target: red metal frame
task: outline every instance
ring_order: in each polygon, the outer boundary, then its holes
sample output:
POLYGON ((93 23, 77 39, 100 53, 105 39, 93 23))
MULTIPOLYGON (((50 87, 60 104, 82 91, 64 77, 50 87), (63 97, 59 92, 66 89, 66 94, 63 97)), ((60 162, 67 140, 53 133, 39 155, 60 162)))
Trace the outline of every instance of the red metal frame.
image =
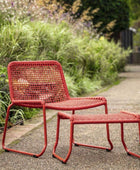
MULTIPOLYGON (((46 115, 45 110, 48 109, 63 110, 67 110, 72 111, 73 116, 76 110, 86 109, 101 106, 105 106, 105 114, 108 114, 107 107, 107 100, 103 97, 88 97, 70 98, 66 83, 61 65, 56 61, 48 60, 50 61, 16 61, 9 63, 8 68, 8 74, 9 84, 11 103, 7 109, 7 113, 4 130, 3 137, 2 146, 5 151, 10 151, 30 155, 36 157, 41 156, 44 152, 47 146, 47 136, 46 115), (44 134, 44 146, 42 150, 39 154, 24 152, 19 150, 11 149, 5 146, 7 127, 10 109, 14 105, 32 108, 43 108, 44 134)), ((110 125, 106 124, 107 132, 107 137, 110 147, 108 150, 111 150, 113 146, 110 140, 109 131, 109 126, 110 125)), ((73 141, 74 143, 74 138, 73 141)))
MULTIPOLYGON (((72 149, 72 144, 76 144, 77 145, 101 149, 106 149, 107 151, 111 151, 113 148, 111 141, 109 142, 111 146, 111 148, 109 149, 105 147, 88 145, 76 143, 73 142, 73 138, 74 126, 76 124, 107 124, 107 132, 109 132, 109 128, 108 124, 113 123, 120 123, 121 125, 121 138, 124 148, 128 154, 128 155, 132 155, 136 157, 140 158, 140 155, 134 153, 129 151, 124 140, 124 131, 123 124, 126 123, 140 123, 140 117, 139 115, 127 112, 121 111, 121 112, 117 114, 113 114, 95 115, 72 115, 61 112, 58 112, 57 120, 57 124, 56 141, 53 150, 53 157, 58 159, 63 162, 61 163, 66 163, 68 160, 70 156, 72 149), (56 149, 58 144, 59 136, 60 119, 69 119, 70 121, 70 135, 69 150, 67 156, 64 158, 63 158, 57 154, 56 153, 56 149)), ((108 138, 110 141, 109 133, 107 133, 108 138)))
POLYGON ((7 110, 7 112, 5 124, 3 136, 2 142, 2 146, 5 151, 17 152, 18 153, 29 155, 37 158, 41 156, 45 151, 47 146, 47 132, 46 119, 45 104, 43 104, 43 116, 44 130, 44 146, 41 152, 38 154, 27 152, 22 151, 9 148, 5 146, 5 144, 6 134, 8 121, 10 108, 15 104, 13 103, 11 104, 10 104, 7 110))

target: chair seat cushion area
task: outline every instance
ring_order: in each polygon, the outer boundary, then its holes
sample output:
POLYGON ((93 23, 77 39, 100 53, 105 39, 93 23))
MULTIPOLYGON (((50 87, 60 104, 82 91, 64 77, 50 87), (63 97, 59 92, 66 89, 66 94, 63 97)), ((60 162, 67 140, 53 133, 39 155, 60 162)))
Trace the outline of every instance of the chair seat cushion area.
POLYGON ((78 98, 71 98, 67 100, 59 102, 51 103, 46 103, 46 108, 60 110, 75 110, 86 109, 99 106, 101 105, 105 105, 106 103, 106 102, 105 98, 101 97, 80 97, 78 98))
POLYGON ((104 123, 135 123, 140 122, 140 115, 136 114, 128 113, 130 112, 125 112, 121 111, 120 113, 110 114, 98 114, 94 115, 96 114, 90 115, 77 115, 79 114, 72 115, 61 112, 58 113, 59 117, 62 119, 70 119, 73 123, 74 124, 96 124, 101 123, 99 124, 104 123))
MULTIPOLYGON (((77 98, 70 98, 66 100, 57 102, 47 103, 46 101, 45 105, 46 109, 63 110, 68 111, 73 110, 77 110, 86 109, 99 106, 107 104, 107 102, 105 98, 103 97, 81 97, 77 98)), ((25 101, 25 103, 23 99, 22 101, 18 101, 14 104, 25 107, 38 108, 42 108, 42 105, 40 101, 36 100, 33 100, 36 102, 28 102, 28 100, 25 101)))

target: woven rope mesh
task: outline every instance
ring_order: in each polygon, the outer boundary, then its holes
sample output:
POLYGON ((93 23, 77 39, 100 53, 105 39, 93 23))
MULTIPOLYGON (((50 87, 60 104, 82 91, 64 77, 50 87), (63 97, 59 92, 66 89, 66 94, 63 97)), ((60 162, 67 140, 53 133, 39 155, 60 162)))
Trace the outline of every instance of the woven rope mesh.
POLYGON ((96 107, 97 105, 101 105, 105 103, 106 102, 99 97, 97 98, 92 97, 94 98, 86 97, 85 99, 84 97, 80 98, 80 97, 78 98, 71 98, 70 100, 62 101, 64 102, 55 103, 51 103, 47 104, 47 107, 51 107, 54 108, 52 107, 58 108, 62 110, 74 110, 72 109, 76 110, 89 108, 94 107, 96 107))
POLYGON ((63 86, 63 81, 61 75, 60 68, 61 70, 60 66, 54 63, 41 63, 28 62, 23 64, 16 62, 10 66, 10 78, 12 86, 11 91, 12 89, 13 97, 16 100, 45 100, 46 103, 63 101, 67 99, 68 97, 65 92, 66 90, 64 84, 63 86))
POLYGON ((114 122, 112 121, 116 122, 114 121, 121 122, 132 122, 136 120, 138 120, 138 118, 134 115, 119 113, 115 114, 109 114, 93 115, 74 115, 74 119, 80 121, 84 121, 99 122, 107 122, 105 121, 112 122, 110 121, 114 122))

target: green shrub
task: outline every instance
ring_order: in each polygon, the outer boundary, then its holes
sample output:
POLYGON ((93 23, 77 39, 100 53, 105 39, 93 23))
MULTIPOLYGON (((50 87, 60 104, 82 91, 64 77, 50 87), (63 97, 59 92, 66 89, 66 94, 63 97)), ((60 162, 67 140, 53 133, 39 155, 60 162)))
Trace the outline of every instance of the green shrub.
POLYGON ((101 32, 105 34, 109 34, 106 36, 112 37, 118 40, 118 34, 123 30, 129 27, 129 17, 130 9, 128 4, 128 0, 116 0, 118 1, 110 0, 106 0, 108 1, 102 0, 57 0, 57 1, 62 3, 63 4, 68 4, 67 7, 68 12, 70 8, 71 11, 71 6, 75 7, 77 9, 75 13, 73 13, 71 14, 75 16, 75 18, 81 18, 85 12, 87 14, 85 18, 86 19, 92 21, 92 22, 95 26, 97 28, 98 32, 101 32), (97 9, 98 9, 96 12, 94 11, 97 9))
POLYGON ((8 82, 7 69, 7 68, 1 65, 0 66, 0 91, 3 91, 8 93, 9 91, 8 82))
POLYGON ((107 84, 112 82, 117 78, 118 72, 124 68, 126 62, 126 58, 130 51, 128 50, 126 51, 121 48, 119 44, 115 44, 114 42, 108 42, 105 38, 101 37, 100 39, 94 38, 90 38, 89 34, 85 30, 85 34, 77 35, 69 25, 68 23, 64 22, 58 24, 56 23, 50 23, 38 22, 36 21, 26 24, 18 21, 16 24, 12 24, 3 26, 0 32, 0 60, 3 65, 7 66, 10 61, 17 60, 55 60, 59 61, 62 65, 64 70, 68 75, 72 76, 76 84, 80 79, 85 77, 96 80, 101 80, 103 84, 107 84))
MULTIPOLYGON (((9 97, 9 94, 5 93, 7 92, 1 91, 0 92, 0 127, 4 125, 5 123, 5 119, 8 105, 9 106, 11 102, 11 101, 9 97)), ((17 121, 22 120, 23 123, 24 120, 24 114, 23 110, 22 110, 18 108, 19 109, 15 108, 13 108, 10 110, 9 125, 7 126, 11 126, 17 122, 17 121)))
POLYGON ((134 36, 134 47, 140 47, 140 28, 138 28, 136 34, 134 36))
POLYGON ((34 45, 33 33, 31 27, 28 25, 17 21, 16 23, 8 24, 1 27, 0 32, 0 58, 1 64, 2 62, 4 66, 7 66, 10 61, 19 60, 24 59, 24 57, 31 54, 34 55, 36 49, 34 45))
MULTIPOLYGON (((8 123, 8 127, 10 127, 18 123, 23 124, 25 119, 29 119, 34 116, 34 115, 38 113, 38 109, 29 108, 14 106, 10 109, 10 114, 8 123)), ((9 93, 2 91, 0 91, 0 127, 4 126, 5 122, 6 113, 7 111, 7 107, 10 105, 11 101, 9 95, 9 93)))
POLYGON ((78 95, 79 88, 78 87, 73 78, 74 77, 72 77, 65 73, 65 78, 69 92, 72 97, 74 97, 78 95))
POLYGON ((5 25, 7 23, 15 22, 15 20, 19 20, 23 22, 27 22, 38 18, 39 16, 40 18, 40 8, 36 5, 35 1, 25 0, 16 0, 12 1, 8 0, 0 0, 0 11, 3 17, 2 17, 5 25))

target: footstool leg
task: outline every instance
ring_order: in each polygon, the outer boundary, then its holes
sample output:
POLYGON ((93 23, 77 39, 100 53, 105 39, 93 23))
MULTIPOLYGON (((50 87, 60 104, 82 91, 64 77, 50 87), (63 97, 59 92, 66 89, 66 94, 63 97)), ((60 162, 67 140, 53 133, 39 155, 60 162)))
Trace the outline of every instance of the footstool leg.
POLYGON ((105 150, 110 151, 113 149, 113 145, 110 139, 109 126, 108 122, 106 125, 107 134, 107 138, 110 145, 110 148, 105 150))
POLYGON ((139 145, 140 143, 140 123, 138 123, 139 133, 139 145))
POLYGON ((126 151, 128 155, 132 155, 136 157, 140 158, 140 155, 136 154, 132 152, 128 151, 128 149, 125 143, 124 138, 124 130, 123 123, 121 123, 121 137, 122 143, 124 147, 124 148, 126 151))
MULTIPOLYGON (((108 122, 106 125, 107 134, 107 138, 110 145, 110 148, 105 150, 110 151, 113 149, 113 145, 110 139, 109 126, 108 122)), ((107 102, 105 105, 105 114, 108 114, 107 102)))
POLYGON ((56 139, 56 140, 53 150, 53 155, 51 155, 55 158, 60 159, 58 160, 63 161, 61 162, 65 164, 68 160, 70 156, 72 149, 73 137, 74 125, 72 119, 70 122, 70 137, 69 150, 67 155, 65 159, 60 156, 59 155, 55 153, 59 138, 59 132, 60 122, 60 118, 58 114, 57 128, 56 139))

